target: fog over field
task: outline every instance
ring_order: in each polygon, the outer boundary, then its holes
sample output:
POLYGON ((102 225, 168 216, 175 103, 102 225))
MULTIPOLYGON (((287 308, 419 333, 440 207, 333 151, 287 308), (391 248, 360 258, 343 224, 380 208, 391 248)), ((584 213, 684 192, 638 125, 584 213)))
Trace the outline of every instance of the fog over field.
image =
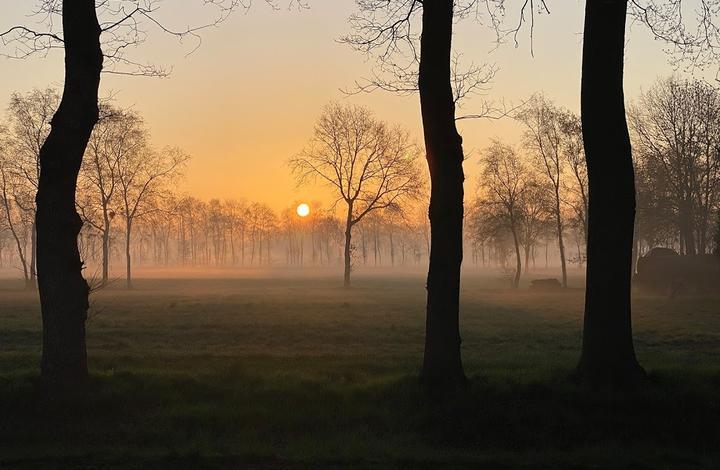
POLYGON ((716 469, 720 461, 720 0, 36 0, 0 3, 0 371, 0 469, 65 470, 169 469, 174 470, 716 469))

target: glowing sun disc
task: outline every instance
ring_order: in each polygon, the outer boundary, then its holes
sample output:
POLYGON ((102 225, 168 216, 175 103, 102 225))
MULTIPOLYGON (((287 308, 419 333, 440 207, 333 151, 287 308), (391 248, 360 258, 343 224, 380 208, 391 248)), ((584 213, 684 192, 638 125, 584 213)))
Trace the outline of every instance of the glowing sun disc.
POLYGON ((299 217, 307 217, 310 213, 310 209, 309 205, 305 203, 300 203, 297 207, 296 211, 299 217))

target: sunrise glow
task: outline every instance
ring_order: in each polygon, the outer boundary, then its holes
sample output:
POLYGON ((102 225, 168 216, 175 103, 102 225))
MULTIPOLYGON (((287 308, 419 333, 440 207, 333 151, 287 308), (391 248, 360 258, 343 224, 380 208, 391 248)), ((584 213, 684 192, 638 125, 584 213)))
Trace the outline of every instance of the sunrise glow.
POLYGON ((310 209, 309 205, 305 203, 302 203, 297 206, 296 213, 297 211, 298 216, 303 217, 307 217, 310 213, 310 209))

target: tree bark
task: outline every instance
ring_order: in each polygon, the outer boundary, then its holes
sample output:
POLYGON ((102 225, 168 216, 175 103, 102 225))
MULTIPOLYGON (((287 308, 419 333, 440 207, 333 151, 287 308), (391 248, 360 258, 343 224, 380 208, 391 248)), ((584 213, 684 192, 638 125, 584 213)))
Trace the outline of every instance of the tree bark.
POLYGON ((464 184, 462 140, 457 130, 455 120, 455 106, 451 84, 451 73, 450 69, 454 0, 426 0, 423 4, 421 55, 419 70, 419 87, 424 136, 431 181, 431 196, 429 210, 431 234, 430 262, 427 281, 427 303, 426 334, 422 375, 422 382, 429 391, 444 393, 466 383, 461 359, 459 325, 459 302, 460 274, 462 258, 462 237, 464 184))
POLYGON ((635 382, 645 374, 637 361, 633 345, 631 318, 631 273, 635 207, 635 189, 631 147, 625 113, 623 86, 623 61, 627 0, 588 0, 586 5, 581 94, 582 125, 589 181, 589 227, 587 253, 587 279, 582 353, 578 369, 580 379, 597 385, 620 386, 635 382))
POLYGON ((37 197, 37 272, 43 325, 42 376, 48 383, 72 385, 87 377, 87 359, 85 337, 85 324, 87 316, 89 287, 82 275, 82 267, 77 240, 83 222, 76 211, 75 192, 80 165, 92 130, 98 119, 98 91, 103 59, 100 43, 100 29, 93 0, 63 0, 62 10, 65 56, 65 80, 62 100, 51 122, 51 131, 41 149, 39 157, 41 166, 37 197))

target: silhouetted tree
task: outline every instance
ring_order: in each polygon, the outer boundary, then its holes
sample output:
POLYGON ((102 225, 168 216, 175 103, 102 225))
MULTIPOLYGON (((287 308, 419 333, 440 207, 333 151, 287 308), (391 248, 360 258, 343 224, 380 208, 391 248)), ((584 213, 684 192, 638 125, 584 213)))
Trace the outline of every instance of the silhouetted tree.
POLYGON ((344 286, 350 286, 353 227, 371 212, 392 207, 400 208, 403 202, 418 198, 424 185, 417 164, 418 150, 411 141, 407 132, 397 127, 391 127, 373 117, 369 110, 360 107, 335 105, 327 106, 315 127, 315 134, 310 146, 289 162, 299 183, 319 179, 333 189, 339 200, 346 204, 344 263, 344 286))
POLYGON ((102 266, 101 283, 108 283, 109 273, 111 224, 120 201, 118 197, 119 177, 122 165, 125 165, 130 154, 142 151, 147 144, 145 134, 140 118, 134 113, 106 105, 101 108, 101 117, 91 135, 81 169, 79 184, 81 199, 78 204, 84 220, 102 235, 102 266))
POLYGON ((481 216, 485 224, 507 230, 511 233, 515 254, 516 266, 512 280, 512 288, 518 288, 522 270, 522 264, 520 247, 522 239, 523 227, 526 222, 526 204, 529 200, 527 192, 536 185, 529 170, 512 147, 505 145, 500 142, 496 141, 486 150, 483 161, 484 165, 480 180, 480 186, 483 193, 477 205, 481 212, 481 216))
POLYGON ((95 2, 91 0, 63 0, 62 5, 63 42, 65 53, 65 80, 61 102, 51 121, 51 130, 40 151, 40 172, 37 195, 37 268, 43 324, 42 376, 48 381, 70 385, 87 376, 87 365, 85 341, 85 323, 87 316, 89 287, 82 275, 82 266, 77 241, 82 223, 75 206, 76 182, 87 143, 98 116, 98 91, 103 60, 103 55, 100 45, 100 28, 96 14, 95 2))
POLYGON ((526 126, 525 145, 532 153, 541 172, 548 180, 553 199, 552 213, 555 220, 555 229, 558 242, 562 274, 562 286, 567 288, 567 272, 565 246, 563 234, 564 230, 562 195, 561 193, 565 162, 563 152, 562 112, 541 95, 536 95, 527 102, 524 110, 519 113, 517 117, 526 126))
MULTIPOLYGON (((2 213, 4 218, 3 231, 7 230, 10 234, 14 243, 19 261, 21 266, 26 288, 32 287, 33 283, 30 276, 30 271, 26 254, 27 236, 32 223, 27 223, 26 215, 22 210, 18 210, 15 201, 15 188, 19 186, 8 162, 8 157, 5 153, 6 146, 2 146, 0 150, 0 202, 2 205, 2 213)), ((2 129, 0 129, 0 146, 3 142, 2 137, 2 129)))
POLYGON ((672 77, 659 81, 642 95, 631 113, 631 122, 636 144, 636 163, 653 179, 649 182, 654 191, 663 191, 663 197, 671 204, 674 224, 679 235, 681 254, 705 253, 710 251, 714 229, 714 215, 718 205, 720 188, 720 159, 718 153, 720 146, 720 94, 717 89, 699 80, 682 81, 672 77))
MULTIPOLYGON (((166 148, 161 151, 157 151, 149 147, 146 142, 137 145, 130 151, 123 154, 122 158, 117 161, 117 182, 119 193, 120 214, 125 221, 125 244, 126 282, 127 288, 132 288, 131 263, 131 244, 133 225, 136 220, 158 209, 153 200, 162 196, 162 191, 166 185, 180 174, 189 157, 177 148, 166 148)), ((206 226, 205 234, 210 233, 206 226)), ((143 136, 138 138, 145 140, 143 136)))
POLYGON ((359 14, 352 16, 351 21, 355 34, 343 39, 360 51, 376 55, 379 65, 372 78, 358 85, 360 91, 384 90, 403 94, 419 92, 426 153, 431 179, 431 190, 429 214, 431 237, 430 264, 428 272, 426 340, 422 374, 423 383, 428 389, 440 392, 454 388, 466 382, 460 354, 459 314, 459 287, 462 258, 463 184, 464 180, 462 140, 457 130, 456 120, 463 119, 504 116, 508 112, 483 101, 477 112, 456 116, 456 108, 463 99, 483 90, 496 74, 495 66, 472 65, 464 71, 458 67, 458 54, 452 57, 453 22, 473 13, 480 4, 475 0, 459 1, 449 0, 358 1, 359 14))
POLYGON ((83 265, 78 248, 78 235, 82 227, 82 221, 75 208, 75 193, 80 166, 90 134, 98 118, 98 93, 101 71, 149 76, 166 76, 167 70, 151 65, 144 65, 126 56, 127 51, 144 40, 146 36, 141 26, 148 25, 179 38, 190 36, 198 37, 199 30, 220 24, 233 10, 246 5, 240 0, 207 0, 203 4, 218 7, 218 17, 200 26, 174 30, 157 18, 158 1, 119 0, 96 2, 92 0, 38 0, 34 13, 41 20, 32 26, 18 25, 0 32, 2 46, 12 46, 10 57, 21 59, 62 47, 65 54, 65 79, 62 98, 51 122, 52 128, 40 151, 40 172, 36 199, 37 271, 43 323, 43 351, 41 363, 42 376, 47 383, 72 385, 88 375, 85 341, 85 321, 87 316, 89 287, 82 274, 83 265))
POLYGON ((581 98, 581 116, 589 186, 589 212, 587 258, 587 280, 582 354, 578 368, 581 379, 591 382, 606 385, 626 384, 637 380, 645 373, 636 360, 633 342, 631 320, 631 273, 635 201, 634 174, 630 141, 625 112, 623 85, 623 70, 627 0, 588 0, 586 4, 583 51, 581 98))
POLYGON ((35 195, 37 191, 40 172, 40 150, 50 130, 50 121, 58 105, 60 98, 55 90, 49 88, 44 90, 36 89, 26 94, 14 93, 10 97, 9 113, 10 135, 9 146, 12 153, 13 171, 19 178, 20 182, 15 193, 15 202, 31 221, 31 240, 29 266, 30 281, 34 284, 36 276, 36 256, 35 195))

